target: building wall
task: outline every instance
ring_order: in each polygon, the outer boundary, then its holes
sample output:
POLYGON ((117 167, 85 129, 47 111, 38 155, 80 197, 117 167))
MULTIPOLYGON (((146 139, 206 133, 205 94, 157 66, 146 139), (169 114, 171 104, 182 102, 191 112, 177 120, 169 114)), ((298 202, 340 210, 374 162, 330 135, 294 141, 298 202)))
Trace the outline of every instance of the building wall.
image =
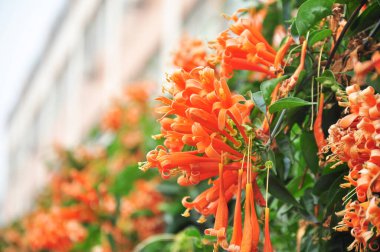
POLYGON ((72 147, 79 143, 94 123, 99 121, 99 117, 113 97, 117 96, 122 86, 141 78, 153 80, 159 83, 164 80, 164 72, 170 65, 170 54, 184 30, 191 35, 197 34, 198 38, 209 40, 216 36, 226 24, 220 16, 221 9, 230 7, 233 1, 209 0, 92 0, 90 1, 69 1, 58 22, 44 53, 31 73, 8 124, 10 172, 8 192, 0 210, 0 222, 5 223, 15 218, 31 208, 36 195, 41 191, 49 178, 49 172, 44 162, 52 155, 52 144, 58 143, 66 147, 72 147))

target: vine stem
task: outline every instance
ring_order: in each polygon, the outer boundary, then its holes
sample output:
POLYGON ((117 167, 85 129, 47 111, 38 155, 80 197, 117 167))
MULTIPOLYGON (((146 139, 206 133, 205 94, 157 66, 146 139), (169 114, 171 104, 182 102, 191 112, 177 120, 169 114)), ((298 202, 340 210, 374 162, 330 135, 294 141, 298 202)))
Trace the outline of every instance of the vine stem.
POLYGON ((267 171, 266 186, 265 198, 266 204, 266 208, 268 208, 268 199, 269 183, 269 177, 270 173, 269 172, 270 168, 268 167, 267 166, 267 171))
POLYGON ((162 241, 171 241, 175 239, 175 236, 172 234, 160 234, 162 235, 158 235, 150 237, 146 239, 137 245, 133 251, 134 252, 138 252, 143 251, 144 248, 150 244, 155 242, 162 241))
POLYGON ((348 29, 351 25, 354 20, 363 6, 369 1, 367 0, 362 0, 360 4, 354 11, 347 22, 342 31, 337 41, 334 46, 328 59, 326 64, 325 69, 327 69, 329 68, 331 64, 335 54, 339 46, 342 41, 344 36, 348 29))

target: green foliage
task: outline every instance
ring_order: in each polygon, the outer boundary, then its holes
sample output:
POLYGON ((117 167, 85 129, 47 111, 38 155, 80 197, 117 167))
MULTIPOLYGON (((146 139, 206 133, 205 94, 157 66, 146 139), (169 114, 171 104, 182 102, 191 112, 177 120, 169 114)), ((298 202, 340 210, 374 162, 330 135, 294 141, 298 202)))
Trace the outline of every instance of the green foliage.
POLYGON ((302 206, 287 189, 279 179, 274 176, 271 175, 269 178, 269 183, 270 185, 269 190, 270 194, 282 201, 289 204, 294 205, 294 206, 302 209, 303 208, 302 206))
POLYGON ((295 20, 295 24, 299 35, 306 35, 310 28, 317 24, 323 18, 331 14, 331 10, 334 0, 308 0, 302 4, 298 10, 297 16, 295 20))
POLYGON ((330 37, 332 35, 332 31, 329 29, 325 29, 321 30, 316 30, 311 32, 309 36, 308 45, 311 46, 315 44, 317 42, 325 40, 325 39, 330 37))
POLYGON ((296 97, 287 97, 279 100, 272 104, 269 108, 269 112, 272 113, 278 112, 285 109, 290 109, 305 106, 309 106, 316 103, 306 101, 300 98, 296 97))
POLYGON ((120 197, 124 195, 128 195, 129 193, 133 188, 133 183, 126 183, 126 181, 134 181, 138 179, 149 179, 156 175, 155 174, 154 171, 150 170, 146 172, 142 172, 138 168, 137 164, 133 165, 131 165, 127 167, 117 174, 113 183, 109 190, 113 195, 120 197))
POLYGON ((263 96, 263 92, 261 91, 257 91, 259 92, 251 93, 250 94, 252 99, 255 105, 262 113, 266 113, 266 104, 263 96))
POLYGON ((101 236, 101 231, 99 226, 97 225, 90 225, 87 229, 88 234, 87 239, 80 243, 76 243, 74 247, 72 248, 72 252, 89 251, 96 245, 100 243, 102 237, 101 236))
POLYGON ((373 1, 373 2, 368 4, 367 8, 362 12, 358 18, 354 20, 354 21, 350 27, 350 29, 347 36, 351 36, 360 32, 370 27, 379 21, 380 5, 378 2, 373 1))
POLYGON ((271 95, 276 86, 281 82, 289 77, 290 76, 285 75, 283 76, 278 78, 267 80, 261 83, 260 87, 261 93, 264 98, 266 106, 267 105, 269 105, 271 101, 271 95))
POLYGON ((313 173, 316 174, 319 172, 320 168, 318 162, 318 158, 317 154, 318 152, 318 148, 315 142, 315 140, 314 135, 310 132, 305 131, 301 134, 300 139, 301 146, 301 151, 308 167, 309 168, 310 168, 313 173))

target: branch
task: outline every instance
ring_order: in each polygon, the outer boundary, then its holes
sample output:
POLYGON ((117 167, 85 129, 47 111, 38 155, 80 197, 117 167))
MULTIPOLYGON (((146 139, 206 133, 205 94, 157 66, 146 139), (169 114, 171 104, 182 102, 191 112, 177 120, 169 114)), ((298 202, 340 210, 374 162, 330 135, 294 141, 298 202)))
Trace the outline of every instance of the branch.
POLYGON ((327 69, 329 68, 331 64, 335 54, 339 46, 342 41, 344 36, 348 29, 351 25, 354 20, 357 16, 361 8, 366 4, 368 0, 362 0, 360 4, 355 10, 352 14, 351 16, 344 27, 337 41, 334 46, 328 59, 326 64, 325 69, 327 69))

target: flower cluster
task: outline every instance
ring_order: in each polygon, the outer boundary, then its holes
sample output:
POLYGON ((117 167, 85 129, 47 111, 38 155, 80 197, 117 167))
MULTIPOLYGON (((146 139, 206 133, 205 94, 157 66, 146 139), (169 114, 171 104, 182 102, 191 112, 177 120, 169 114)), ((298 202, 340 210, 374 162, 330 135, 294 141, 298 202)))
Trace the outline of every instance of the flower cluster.
POLYGON ((17 251, 69 251, 73 250, 96 251, 131 251, 136 244, 147 237, 164 231, 164 225, 163 216, 158 206, 164 200, 162 195, 156 191, 154 182, 142 180, 140 173, 135 164, 142 156, 144 145, 141 123, 142 119, 149 121, 146 117, 150 112, 147 101, 149 97, 151 82, 140 82, 133 85, 128 85, 121 97, 113 104, 104 117, 100 129, 90 143, 80 145, 72 150, 68 150, 56 144, 56 159, 50 162, 55 168, 51 174, 51 181, 42 195, 38 199, 35 210, 20 223, 20 228, 0 241, 0 251, 6 251, 15 247, 17 251), (130 186, 130 193, 125 191, 124 184, 130 186), (126 209, 132 210, 126 216, 126 209))
POLYGON ((248 247, 257 248, 260 231, 255 206, 255 202, 264 207, 265 202, 257 185, 256 180, 257 173, 253 171, 252 164, 256 163, 257 157, 251 153, 255 134, 253 128, 249 127, 250 120, 249 116, 254 104, 242 96, 231 92, 224 78, 217 78, 213 69, 206 67, 198 67, 189 72, 180 69, 168 77, 171 87, 168 91, 171 98, 163 97, 157 98, 164 104, 156 110, 163 115, 159 120, 161 124, 161 133, 154 138, 165 138, 164 146, 159 146, 147 154, 147 162, 141 164, 141 169, 146 170, 152 167, 157 167, 164 179, 179 174, 178 183, 183 186, 195 185, 202 181, 217 177, 212 183, 211 187, 196 197, 192 202, 188 201, 189 197, 185 197, 182 202, 186 209, 184 216, 189 216, 189 211, 193 209, 201 214, 200 222, 204 222, 206 217, 212 215, 216 216, 214 228, 205 230, 206 235, 217 236, 217 244, 232 251, 238 251, 240 247, 248 247), (226 234, 228 222, 228 210, 227 203, 235 194, 237 198, 235 210, 234 237, 228 246, 226 234), (240 197, 242 188, 246 188, 246 198, 244 230, 248 232, 242 232, 242 218, 240 197))
POLYGON ((118 226, 127 232, 136 232, 139 240, 143 240, 155 234, 163 232, 165 226, 163 220, 162 212, 159 207, 164 200, 164 198, 162 194, 156 190, 157 183, 153 181, 137 180, 135 183, 135 190, 121 200, 120 214, 120 218, 118 221, 118 226))
POLYGON ((257 73, 261 73, 261 77, 275 77, 276 52, 263 36, 260 31, 262 26, 261 21, 266 12, 251 13, 248 17, 242 16, 240 17, 237 15, 244 11, 253 12, 251 10, 240 9, 228 19, 233 20, 233 22, 228 29, 221 33, 216 40, 210 43, 210 47, 215 50, 215 53, 208 58, 210 62, 215 65, 220 63, 221 67, 220 72, 223 77, 232 77, 234 70, 248 70, 257 73))
POLYGON ((146 106, 149 96, 154 85, 151 82, 145 81, 139 82, 128 84, 124 90, 123 95, 120 99, 114 101, 112 105, 106 112, 102 119, 102 125, 103 129, 115 132, 123 127, 132 127, 136 125, 139 121, 143 112, 146 112, 146 106))
POLYGON ((28 242, 32 250, 36 251, 43 250, 66 251, 70 250, 74 243, 82 241, 87 237, 87 231, 83 225, 83 223, 91 221, 92 215, 87 215, 85 210, 80 207, 70 207, 64 208, 56 207, 48 211, 39 211, 32 215, 28 222, 26 233, 28 242))
POLYGON ((343 187, 354 187, 358 201, 348 203, 344 212, 344 216, 339 229, 344 230, 352 228, 351 232, 355 239, 354 245, 365 247, 371 237, 379 235, 379 218, 372 214, 378 212, 377 207, 378 201, 376 196, 380 191, 380 123, 380 95, 375 93, 373 87, 368 87, 363 90, 357 85, 347 87, 348 102, 340 102, 351 112, 329 128, 328 146, 333 154, 328 157, 328 161, 332 162, 339 161, 337 164, 344 162, 349 166, 349 174, 344 178, 347 182, 341 185, 343 187), (377 232, 370 231, 373 226, 377 232))
POLYGON ((177 66, 181 68, 186 71, 190 71, 195 68, 199 66, 207 66, 208 64, 206 60, 206 54, 207 54, 205 45, 202 40, 190 38, 188 35, 182 37, 178 46, 179 49, 173 53, 173 65, 177 66))

